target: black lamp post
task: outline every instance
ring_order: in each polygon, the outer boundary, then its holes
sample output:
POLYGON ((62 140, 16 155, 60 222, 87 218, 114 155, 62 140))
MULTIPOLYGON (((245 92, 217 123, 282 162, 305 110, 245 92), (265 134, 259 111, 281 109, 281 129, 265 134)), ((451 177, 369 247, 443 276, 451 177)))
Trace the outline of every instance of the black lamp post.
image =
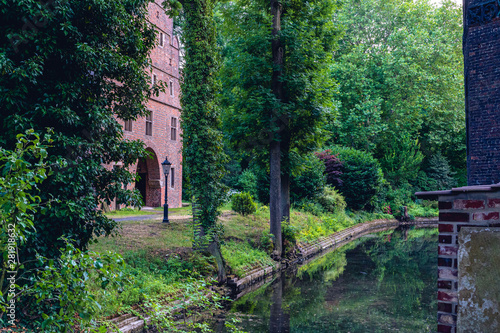
POLYGON ((168 214, 168 196, 167 192, 168 186, 168 176, 170 171, 170 167, 172 163, 168 161, 167 156, 165 160, 165 161, 161 163, 165 177, 165 195, 164 214, 163 223, 169 223, 168 214))

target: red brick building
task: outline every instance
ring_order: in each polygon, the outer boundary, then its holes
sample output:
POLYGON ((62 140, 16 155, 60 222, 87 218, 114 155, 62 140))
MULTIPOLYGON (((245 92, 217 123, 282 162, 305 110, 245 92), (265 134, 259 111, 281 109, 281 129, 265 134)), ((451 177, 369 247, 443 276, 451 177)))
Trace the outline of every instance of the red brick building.
POLYGON ((173 35, 173 19, 166 15, 159 0, 156 0, 148 5, 149 17, 150 21, 155 27, 157 31, 157 46, 151 51, 152 67, 151 82, 163 81, 167 87, 166 91, 150 98, 147 104, 147 109, 151 112, 149 116, 132 121, 122 121, 124 128, 124 138, 131 140, 140 140, 144 142, 148 151, 152 153, 152 158, 138 161, 131 171, 139 174, 140 180, 133 186, 141 192, 146 206, 157 207, 164 205, 165 186, 167 186, 168 194, 168 203, 170 208, 181 207, 182 187, 182 156, 181 152, 182 146, 179 119, 181 110, 179 95, 180 91, 179 80, 179 39, 173 35), (167 185, 165 182, 161 164, 167 158, 172 163, 167 185))

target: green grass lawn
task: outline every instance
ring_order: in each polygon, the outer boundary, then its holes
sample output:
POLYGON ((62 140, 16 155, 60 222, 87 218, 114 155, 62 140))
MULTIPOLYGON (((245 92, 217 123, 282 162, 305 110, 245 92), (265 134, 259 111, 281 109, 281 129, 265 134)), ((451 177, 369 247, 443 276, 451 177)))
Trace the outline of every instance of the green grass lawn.
POLYGON ((147 219, 138 221, 125 221, 121 222, 121 229, 115 237, 100 237, 95 244, 91 244, 91 250, 98 252, 108 251, 109 250, 123 254, 129 251, 145 251, 149 253, 154 253, 158 255, 165 254, 172 249, 182 247, 191 247, 192 227, 190 219, 172 219, 169 224, 162 223, 159 219, 147 219))

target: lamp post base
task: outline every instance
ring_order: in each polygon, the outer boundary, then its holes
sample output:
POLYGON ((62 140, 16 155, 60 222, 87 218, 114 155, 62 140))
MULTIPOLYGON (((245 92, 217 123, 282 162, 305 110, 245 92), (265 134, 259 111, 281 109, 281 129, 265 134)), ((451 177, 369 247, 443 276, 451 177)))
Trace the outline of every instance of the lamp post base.
POLYGON ((165 223, 170 223, 168 217, 168 204, 164 204, 164 217, 162 222, 165 223))

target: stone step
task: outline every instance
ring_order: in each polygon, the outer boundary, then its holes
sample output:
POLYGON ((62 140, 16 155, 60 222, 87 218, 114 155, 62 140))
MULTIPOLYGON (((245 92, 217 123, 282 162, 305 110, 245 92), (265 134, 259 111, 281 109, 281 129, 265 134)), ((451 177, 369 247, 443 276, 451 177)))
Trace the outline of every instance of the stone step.
POLYGON ((135 317, 136 320, 120 328, 120 332, 123 333, 138 333, 143 331, 144 325, 144 320, 140 319, 137 317, 135 317))

